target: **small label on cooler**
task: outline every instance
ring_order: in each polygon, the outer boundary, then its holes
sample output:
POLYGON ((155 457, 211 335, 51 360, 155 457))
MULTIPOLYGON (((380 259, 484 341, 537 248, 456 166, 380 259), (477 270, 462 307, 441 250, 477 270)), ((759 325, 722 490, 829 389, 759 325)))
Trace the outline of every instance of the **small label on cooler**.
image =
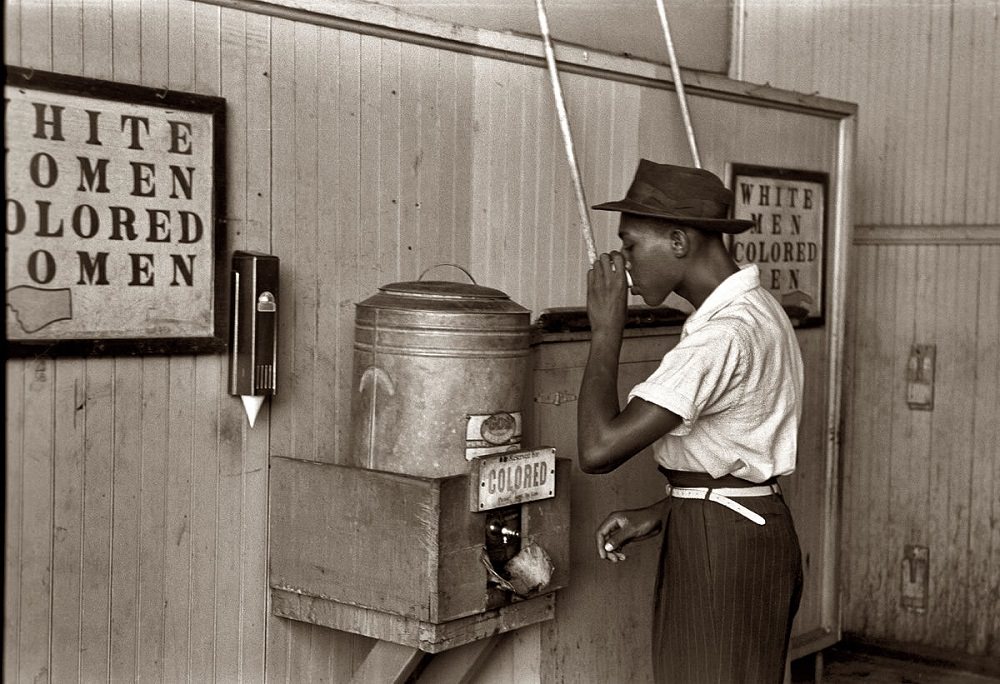
POLYGON ((490 414, 475 414, 467 416, 466 437, 466 459, 471 460, 488 455, 508 452, 519 449, 522 430, 521 412, 500 412, 490 414))

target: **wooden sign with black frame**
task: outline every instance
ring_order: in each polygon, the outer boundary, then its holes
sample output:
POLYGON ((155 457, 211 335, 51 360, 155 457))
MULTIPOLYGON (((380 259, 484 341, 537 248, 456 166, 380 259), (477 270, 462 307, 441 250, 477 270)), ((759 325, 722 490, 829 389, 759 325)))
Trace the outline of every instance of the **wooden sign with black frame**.
POLYGON ((170 91, 8 66, 5 85, 6 154, 6 336, 8 356, 141 354, 219 352, 226 348, 228 268, 223 218, 225 202, 225 100, 217 97, 170 91))

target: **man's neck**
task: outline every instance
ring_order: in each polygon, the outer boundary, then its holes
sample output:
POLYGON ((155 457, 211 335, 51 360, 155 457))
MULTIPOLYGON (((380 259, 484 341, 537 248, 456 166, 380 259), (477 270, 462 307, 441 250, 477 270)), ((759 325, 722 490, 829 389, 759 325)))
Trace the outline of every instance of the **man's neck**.
POLYGON ((724 281, 730 276, 739 271, 739 267, 725 250, 712 250, 706 254, 698 256, 696 262, 690 265, 681 284, 675 289, 676 293, 691 303, 695 308, 699 308, 712 292, 724 281))

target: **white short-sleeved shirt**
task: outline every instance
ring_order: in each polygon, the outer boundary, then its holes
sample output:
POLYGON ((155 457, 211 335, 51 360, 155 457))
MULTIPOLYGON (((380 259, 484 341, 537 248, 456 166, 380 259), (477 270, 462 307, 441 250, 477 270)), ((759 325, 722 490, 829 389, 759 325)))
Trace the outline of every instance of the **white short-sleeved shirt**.
POLYGON ((653 444, 654 457, 661 466, 675 470, 706 472, 714 477, 731 474, 757 483, 795 470, 798 428, 801 415, 803 376, 801 353, 791 323, 777 300, 760 285, 758 266, 751 264, 730 276, 718 286, 684 324, 679 343, 665 355, 657 371, 630 391, 629 402, 635 396, 665 408, 683 418, 682 424, 653 444))

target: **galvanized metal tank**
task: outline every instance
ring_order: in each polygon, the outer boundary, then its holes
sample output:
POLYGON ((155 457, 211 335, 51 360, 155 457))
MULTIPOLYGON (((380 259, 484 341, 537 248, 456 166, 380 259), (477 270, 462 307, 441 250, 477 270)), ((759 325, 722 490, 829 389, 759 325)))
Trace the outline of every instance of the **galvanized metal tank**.
POLYGON ((477 456, 520 449, 523 402, 530 347, 530 313, 499 290, 472 284, 443 281, 415 281, 385 285, 379 292, 357 305, 354 352, 354 399, 352 407, 353 455, 357 466, 432 478, 468 473, 468 461, 477 456))

